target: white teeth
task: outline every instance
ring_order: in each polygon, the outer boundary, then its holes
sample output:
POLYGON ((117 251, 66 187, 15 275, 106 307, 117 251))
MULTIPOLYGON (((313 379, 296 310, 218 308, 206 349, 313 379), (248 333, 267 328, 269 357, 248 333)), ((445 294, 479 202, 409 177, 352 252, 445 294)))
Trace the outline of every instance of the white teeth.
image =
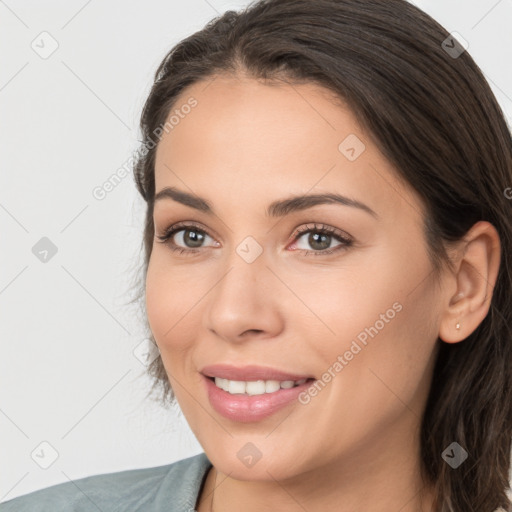
POLYGON ((229 391, 229 381, 226 379, 220 378, 216 378, 215 381, 216 385, 225 391, 229 391))
POLYGON ((266 392, 266 388, 265 381, 261 380, 257 380, 259 381, 252 381, 246 382, 246 387, 245 392, 249 395, 258 395, 263 394, 266 392))
POLYGON ((276 391, 280 389, 280 382, 275 380, 269 380, 265 382, 265 392, 267 393, 271 393, 276 391))
POLYGON ((227 382, 229 383, 228 392, 231 394, 240 394, 245 393, 246 386, 245 382, 241 381, 231 381, 231 380, 227 382))
POLYGON ((291 380, 285 381, 270 380, 244 381, 234 381, 217 377, 215 377, 215 382, 216 386, 232 394, 246 394, 251 396, 264 394, 265 393, 272 393, 277 391, 280 389, 289 389, 296 386, 305 383, 307 379, 302 379, 296 382, 291 380))

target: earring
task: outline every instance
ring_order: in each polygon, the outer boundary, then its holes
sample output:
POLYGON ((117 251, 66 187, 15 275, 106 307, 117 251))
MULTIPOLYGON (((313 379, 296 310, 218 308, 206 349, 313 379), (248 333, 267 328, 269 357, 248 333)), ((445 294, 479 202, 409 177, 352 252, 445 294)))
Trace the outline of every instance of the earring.
POLYGON ((460 329, 460 324, 461 323, 457 322, 456 327, 456 329, 460 329))

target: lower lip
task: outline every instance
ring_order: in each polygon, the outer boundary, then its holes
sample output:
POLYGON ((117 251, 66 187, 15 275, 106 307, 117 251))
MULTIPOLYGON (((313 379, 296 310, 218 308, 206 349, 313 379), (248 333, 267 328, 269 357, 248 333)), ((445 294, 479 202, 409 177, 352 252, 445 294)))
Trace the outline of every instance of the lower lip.
POLYGON ((210 378, 203 376, 206 384, 209 401, 214 410, 223 416, 233 421, 244 422, 244 423, 258 421, 268 417, 290 404, 297 401, 299 395, 311 385, 313 381, 309 380, 302 384, 288 389, 281 389, 275 392, 252 396, 244 394, 231 394, 218 387, 210 378))

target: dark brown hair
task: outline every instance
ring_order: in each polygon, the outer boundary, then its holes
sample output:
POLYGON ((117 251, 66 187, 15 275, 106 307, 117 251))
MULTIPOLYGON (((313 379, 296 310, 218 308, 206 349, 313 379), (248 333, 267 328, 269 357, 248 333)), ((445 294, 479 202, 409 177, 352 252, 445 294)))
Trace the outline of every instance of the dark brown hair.
MULTIPOLYGON (((477 220, 487 220, 495 226, 501 239, 501 262, 489 312, 475 331, 462 342, 449 344, 441 340, 421 430, 422 477, 436 490, 435 512, 493 512, 499 506, 510 512, 512 505, 507 497, 512 435, 512 204, 505 191, 512 186, 512 139, 503 112, 477 64, 455 39, 443 44, 450 34, 427 14, 403 0, 261 0, 238 12, 229 11, 209 22, 206 27, 177 44, 161 62, 141 116, 142 146, 133 169, 137 188, 147 204, 144 234, 144 271, 140 278, 139 297, 144 295, 146 272, 154 241, 153 200, 155 189, 154 164, 158 137, 179 94, 189 85, 222 74, 241 74, 266 81, 285 80, 291 83, 314 83, 327 88, 348 104, 367 134, 396 169, 398 178, 418 192, 425 205, 424 229, 434 276, 449 262, 446 249, 451 242, 459 241, 477 220), (468 452, 468 459, 455 470, 440 455, 454 440, 468 452)), ((163 405, 172 402, 173 394, 160 356, 147 368, 154 381, 152 386, 161 388, 163 405)))

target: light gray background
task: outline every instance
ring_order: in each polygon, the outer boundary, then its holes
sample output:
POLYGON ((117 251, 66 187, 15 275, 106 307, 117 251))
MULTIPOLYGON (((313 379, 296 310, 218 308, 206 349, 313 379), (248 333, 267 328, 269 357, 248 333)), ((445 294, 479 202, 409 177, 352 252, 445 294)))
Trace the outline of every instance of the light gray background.
MULTIPOLYGON (((94 474, 166 464, 202 451, 179 413, 163 409, 143 397, 149 385, 144 366, 134 355, 145 337, 132 309, 124 307, 132 273, 142 261, 140 254, 144 206, 129 175, 101 201, 94 198, 91 191, 102 184, 126 162, 137 145, 139 114, 158 63, 173 45, 228 8, 247 6, 248 1, 198 0, 156 0, 144 2, 113 0, 34 1, 0 0, 0 156, 0 222, 2 245, 0 265, 1 356, 0 417, 0 500, 6 500, 46 486, 94 474), (58 49, 45 60, 30 47, 45 30, 58 42, 58 49), (32 253, 32 248, 42 237, 48 237, 59 251, 44 264, 32 253), (41 442, 49 443, 59 455, 47 469, 40 467, 52 462, 53 450, 41 442)), ((447 28, 462 35, 469 43, 469 52, 483 70, 506 113, 512 120, 512 0, 417 0, 417 4, 447 28)))

